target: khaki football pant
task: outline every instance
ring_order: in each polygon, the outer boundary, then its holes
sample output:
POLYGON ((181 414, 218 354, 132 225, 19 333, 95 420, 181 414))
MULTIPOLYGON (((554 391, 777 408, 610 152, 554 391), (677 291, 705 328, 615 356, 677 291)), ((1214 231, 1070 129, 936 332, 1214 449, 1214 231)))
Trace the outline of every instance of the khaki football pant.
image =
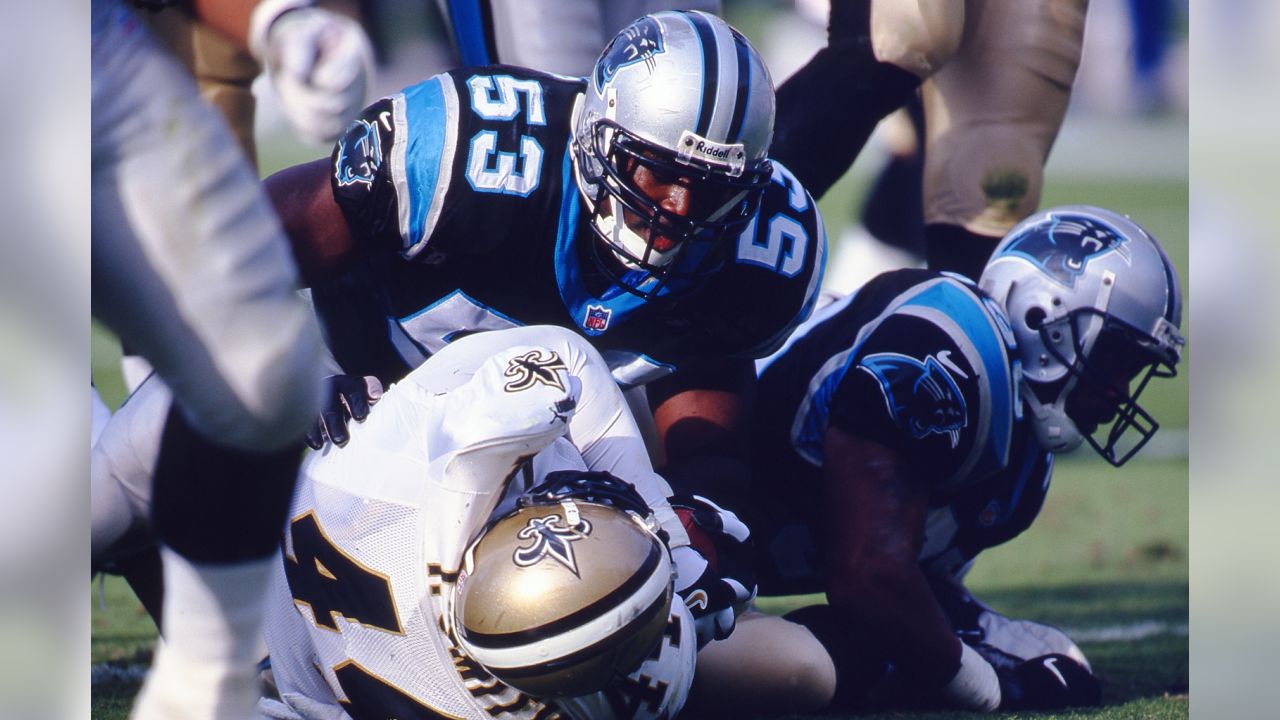
POLYGON ((978 234, 999 237, 1038 207, 1043 184, 1043 167, 1066 112, 1071 88, 1080 60, 1088 0, 871 0, 871 35, 876 57, 922 77, 926 133, 924 200, 925 224, 953 224, 978 234))
POLYGON ((836 690, 836 668, 828 653, 814 635, 802 625, 754 610, 749 610, 738 617, 733 633, 727 639, 710 643, 698 653, 696 673, 684 714, 690 717, 745 717, 810 713, 820 711, 830 703, 836 690))
POLYGON ((257 160, 254 132, 255 100, 251 90, 252 81, 261 73, 261 66, 246 50, 178 8, 169 8, 157 13, 139 12, 145 18, 155 37, 182 62, 195 79, 201 96, 221 113, 250 162, 256 166, 257 160))

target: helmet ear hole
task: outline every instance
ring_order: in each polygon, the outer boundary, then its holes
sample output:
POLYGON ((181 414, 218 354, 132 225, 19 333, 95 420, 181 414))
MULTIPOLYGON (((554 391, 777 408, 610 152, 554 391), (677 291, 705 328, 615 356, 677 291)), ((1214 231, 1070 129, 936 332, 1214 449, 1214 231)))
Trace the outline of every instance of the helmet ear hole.
POLYGON ((1047 317, 1047 312, 1042 308, 1037 306, 1028 309, 1024 316, 1024 321, 1027 327, 1034 331, 1038 331, 1047 317))

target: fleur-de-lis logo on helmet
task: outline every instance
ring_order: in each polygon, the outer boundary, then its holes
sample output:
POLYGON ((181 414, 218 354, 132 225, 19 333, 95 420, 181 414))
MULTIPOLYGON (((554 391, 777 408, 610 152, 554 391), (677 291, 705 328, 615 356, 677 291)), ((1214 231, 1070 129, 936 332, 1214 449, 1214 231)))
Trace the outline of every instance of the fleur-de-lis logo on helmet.
POLYGON ((591 524, 584 518, 579 518, 577 525, 569 526, 561 515, 550 515, 530 519, 525 527, 516 534, 519 540, 533 540, 531 545, 517 548, 513 554, 513 562, 520 567, 528 567, 536 564, 549 557, 562 564, 576 575, 580 577, 573 548, 570 544, 591 535, 591 524))
POLYGON ((554 351, 535 349, 513 358, 509 361, 503 376, 513 379, 504 386, 504 390, 512 393, 526 390, 537 384, 543 384, 564 391, 565 387, 558 371, 567 370, 565 363, 554 351))

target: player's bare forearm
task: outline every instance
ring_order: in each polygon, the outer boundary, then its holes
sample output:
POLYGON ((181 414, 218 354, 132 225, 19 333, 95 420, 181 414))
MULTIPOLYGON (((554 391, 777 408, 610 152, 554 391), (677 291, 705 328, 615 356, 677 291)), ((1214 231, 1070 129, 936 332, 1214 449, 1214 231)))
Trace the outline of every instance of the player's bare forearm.
POLYGON ((264 181, 264 186, 281 220, 305 285, 309 286, 339 272, 350 264, 356 255, 356 242, 339 207, 333 197, 329 182, 329 162, 327 157, 287 168, 272 175, 264 181))
POLYGON ((660 442, 665 454, 664 475, 678 492, 695 492, 733 504, 733 495, 737 494, 747 480, 748 466, 746 456, 749 411, 753 396, 755 378, 753 364, 748 360, 719 360, 681 367, 675 375, 652 384, 648 392, 660 442))
POLYGON ((928 505, 928 486, 912 477, 905 459, 898 451, 832 427, 827 432, 824 445, 823 524, 829 550, 827 564, 827 592, 829 603, 841 609, 849 622, 855 623, 922 688, 938 688, 950 681, 959 666, 961 648, 918 563, 928 505))

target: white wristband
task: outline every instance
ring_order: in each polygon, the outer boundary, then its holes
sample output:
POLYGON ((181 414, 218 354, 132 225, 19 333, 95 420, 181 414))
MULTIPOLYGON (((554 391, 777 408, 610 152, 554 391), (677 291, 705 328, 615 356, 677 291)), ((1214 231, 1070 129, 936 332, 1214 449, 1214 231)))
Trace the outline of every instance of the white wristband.
POLYGON ((264 64, 266 60, 265 55, 268 45, 268 37, 271 25, 283 14, 292 10, 314 6, 314 0, 260 0, 254 8, 251 14, 247 39, 250 52, 255 59, 264 64))
POLYGON ((942 690, 943 697, 949 702, 957 706, 976 711, 992 711, 998 709, 1001 699, 1001 693, 997 675, 993 667, 976 651, 966 644, 962 643, 961 665, 955 676, 942 690))

